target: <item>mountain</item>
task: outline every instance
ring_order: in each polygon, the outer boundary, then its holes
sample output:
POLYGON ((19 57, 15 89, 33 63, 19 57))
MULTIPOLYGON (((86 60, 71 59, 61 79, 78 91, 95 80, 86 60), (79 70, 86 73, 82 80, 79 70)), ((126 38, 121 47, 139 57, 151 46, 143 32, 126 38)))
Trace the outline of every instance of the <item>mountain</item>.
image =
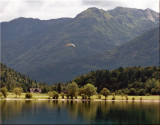
MULTIPOLYGON (((46 76, 44 81, 55 82, 58 80, 66 80, 66 78, 62 78, 63 75, 59 75, 55 74, 56 71, 62 74, 63 70, 61 67, 67 67, 68 62, 76 60, 84 59, 94 55, 97 55, 106 51, 114 48, 129 41, 150 29, 159 26, 159 14, 149 9, 144 10, 128 8, 118 7, 114 9, 106 11, 96 8, 90 8, 77 15, 75 18, 64 18, 49 20, 43 20, 28 18, 20 18, 7 22, 1 22, 2 42, 2 62, 8 66, 13 68, 38 80, 43 79, 39 74, 46 76), (69 43, 73 43, 77 47, 65 47, 69 43), (42 67, 49 67, 53 70, 48 71, 42 69, 48 69, 42 67), (33 77, 36 75, 38 77, 33 77), (60 79, 56 77, 61 77, 60 79), (59 70, 56 68, 59 67, 59 70)), ((84 73, 83 68, 84 66, 88 69, 94 69, 99 67, 90 67, 87 63, 79 67, 81 72, 84 73)), ((68 75, 64 74, 69 79, 76 74, 69 72, 72 68, 68 70, 68 75)), ((66 70, 66 68, 63 69, 66 70)))
POLYGON ((149 66, 153 65, 158 66, 159 64, 159 27, 157 28, 150 30, 142 35, 123 45, 117 48, 116 52, 110 58, 108 62, 108 65, 110 65, 110 68, 114 68, 116 65, 116 67, 123 66, 139 66, 137 65, 144 66, 149 66))
POLYGON ((32 77, 38 80, 42 81, 46 81, 49 83, 52 81, 65 81, 70 80, 79 75, 82 75, 88 72, 99 69, 109 69, 111 70, 117 68, 121 66, 125 67, 132 66, 158 66, 159 64, 159 28, 154 28, 130 41, 125 44, 118 47, 112 50, 107 51, 103 53, 95 55, 82 58, 79 58, 68 61, 55 64, 53 64, 39 68, 33 69, 28 72, 29 75, 30 73, 32 77))

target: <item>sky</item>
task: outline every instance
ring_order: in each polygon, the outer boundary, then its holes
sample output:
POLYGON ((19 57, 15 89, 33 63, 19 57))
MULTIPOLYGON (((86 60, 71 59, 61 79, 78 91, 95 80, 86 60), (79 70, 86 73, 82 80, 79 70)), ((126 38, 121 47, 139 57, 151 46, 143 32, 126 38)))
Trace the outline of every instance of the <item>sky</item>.
POLYGON ((118 6, 127 7, 132 8, 145 9, 149 8, 157 12, 159 12, 159 0, 0 0, 0 22, 13 20, 13 19, 21 17, 32 18, 38 18, 42 20, 54 19, 58 18, 67 17, 74 17, 81 12, 90 7, 97 7, 97 8, 106 10, 113 9, 118 6))

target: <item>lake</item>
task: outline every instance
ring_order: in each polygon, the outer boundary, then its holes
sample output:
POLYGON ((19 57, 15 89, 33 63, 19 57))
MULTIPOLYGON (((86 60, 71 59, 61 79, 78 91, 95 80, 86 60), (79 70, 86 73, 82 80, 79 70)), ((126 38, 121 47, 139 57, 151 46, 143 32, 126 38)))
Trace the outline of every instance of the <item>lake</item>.
POLYGON ((114 101, 116 102, 108 101, 68 101, 38 100, 33 100, 29 101, 25 100, 2 100, 0 101, 1 107, 1 123, 4 124, 39 124, 94 124, 158 124, 160 123, 159 114, 160 109, 159 106, 160 102, 122 102, 114 101))

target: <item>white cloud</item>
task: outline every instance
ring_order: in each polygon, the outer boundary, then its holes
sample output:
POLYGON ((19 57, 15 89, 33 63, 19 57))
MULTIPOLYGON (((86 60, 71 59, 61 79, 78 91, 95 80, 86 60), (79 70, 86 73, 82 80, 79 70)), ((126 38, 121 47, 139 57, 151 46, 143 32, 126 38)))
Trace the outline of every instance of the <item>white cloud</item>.
POLYGON ((150 8, 158 12, 159 6, 159 0, 0 0, 0 22, 4 21, 8 21, 19 17, 28 17, 44 19, 49 19, 65 17, 75 17, 77 14, 90 7, 96 7, 101 8, 105 10, 111 9, 116 7, 117 6, 121 6, 134 8, 138 8, 143 9, 150 8))
POLYGON ((133 8, 137 8, 144 9, 149 8, 155 11, 159 12, 159 0, 123 0, 123 1, 126 7, 127 6, 133 8))

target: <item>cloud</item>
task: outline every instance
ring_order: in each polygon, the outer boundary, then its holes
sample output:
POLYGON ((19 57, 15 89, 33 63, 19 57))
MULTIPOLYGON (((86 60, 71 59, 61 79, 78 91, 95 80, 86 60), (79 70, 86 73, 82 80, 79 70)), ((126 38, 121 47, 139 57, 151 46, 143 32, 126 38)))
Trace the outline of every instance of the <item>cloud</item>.
POLYGON ((108 0, 82 0, 82 4, 84 5, 91 6, 97 6, 105 8, 112 8, 118 6, 123 6, 124 5, 122 1, 108 0))
POLYGON ((159 12, 159 0, 125 0, 122 2, 126 5, 125 6, 132 8, 137 8, 144 9, 149 8, 155 11, 159 12))
POLYGON ((11 20, 15 18, 22 17, 30 17, 44 19, 50 19, 64 17, 73 17, 85 9, 87 9, 82 6, 81 5, 81 0, 0 0, 0 21, 7 21, 11 20))
POLYGON ((96 7, 106 10, 112 9, 118 6, 125 6, 125 5, 122 1, 122 0, 121 1, 113 0, 82 0, 83 7, 84 6, 91 7, 95 6, 93 7, 96 7))
POLYGON ((155 11, 159 12, 159 0, 82 0, 82 4, 85 6, 95 6, 102 7, 104 9, 110 9, 114 8, 118 6, 126 7, 135 8, 144 9, 149 8, 154 10, 155 11))
POLYGON ((4 21, 8 21, 19 17, 29 17, 43 19, 48 20, 46 19, 51 19, 65 17, 74 17, 79 13, 90 7, 97 7, 106 10, 114 8, 117 6, 130 7, 135 8, 139 8, 143 9, 150 8, 157 11, 159 7, 158 0, 0 0, 0 22, 4 21))

